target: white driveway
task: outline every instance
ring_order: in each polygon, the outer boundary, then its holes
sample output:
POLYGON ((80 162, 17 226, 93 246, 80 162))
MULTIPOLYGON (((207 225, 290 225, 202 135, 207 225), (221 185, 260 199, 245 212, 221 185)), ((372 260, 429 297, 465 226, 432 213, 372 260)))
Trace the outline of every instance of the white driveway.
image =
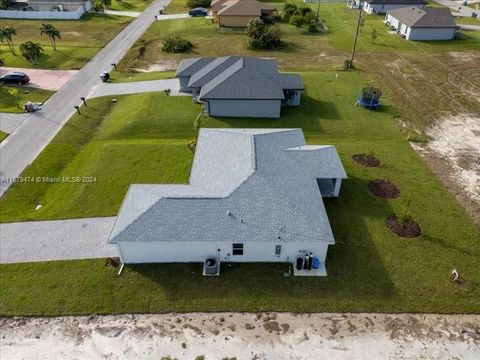
POLYGON ((0 224, 0 263, 35 262, 57 260, 67 260, 118 256, 115 246, 106 244, 107 239, 116 218, 111 216, 103 218, 90 218, 63 220, 13 223, 0 224))
POLYGON ((129 17, 134 17, 134 18, 138 17, 141 13, 141 12, 128 11, 124 11, 110 10, 106 9, 105 11, 104 9, 104 13, 110 15, 124 16, 129 17))
POLYGON ((8 134, 12 133, 20 124, 28 118, 30 114, 26 113, 0 113, 0 131, 2 131, 8 134))
POLYGON ((55 91, 59 89, 73 77, 73 76, 79 72, 79 70, 50 70, 32 69, 22 68, 4 67, 0 67, 0 75, 13 71, 18 71, 26 73, 30 79, 30 83, 27 85, 32 87, 55 91))
POLYGON ((179 91, 180 87, 178 79, 165 79, 161 80, 143 81, 138 82, 116 83, 103 83, 94 87, 88 96, 88 98, 93 98, 112 95, 120 95, 141 93, 163 91, 169 89, 171 90, 171 95, 179 95, 179 91))

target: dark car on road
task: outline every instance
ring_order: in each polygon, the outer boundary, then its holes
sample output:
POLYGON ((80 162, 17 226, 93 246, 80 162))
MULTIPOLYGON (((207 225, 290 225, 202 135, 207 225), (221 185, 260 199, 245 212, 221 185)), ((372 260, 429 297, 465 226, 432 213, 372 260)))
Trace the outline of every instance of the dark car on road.
POLYGON ((22 85, 27 84, 30 80, 30 79, 27 74, 26 74, 22 72, 10 72, 6 74, 1 76, 0 77, 0 84, 15 84, 22 85))
POLYGON ((204 8, 200 7, 193 9, 189 11, 189 16, 196 17, 203 16, 207 16, 208 14, 208 10, 204 8))

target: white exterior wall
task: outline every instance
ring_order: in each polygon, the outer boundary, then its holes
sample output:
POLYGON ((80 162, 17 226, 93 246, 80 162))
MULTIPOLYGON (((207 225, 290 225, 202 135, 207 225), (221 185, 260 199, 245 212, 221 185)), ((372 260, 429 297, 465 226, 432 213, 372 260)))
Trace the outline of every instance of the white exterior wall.
POLYGON ((76 11, 62 11, 64 12, 56 11, 22 11, 4 10, 0 10, 0 18, 26 19, 54 19, 75 20, 80 18, 86 11, 84 6, 80 6, 76 11))
POLYGON ((369 4, 365 2, 364 3, 364 7, 363 7, 366 12, 370 14, 374 13, 377 14, 383 14, 391 10, 406 7, 413 7, 413 6, 417 7, 421 9, 425 7, 425 4, 369 4))
POLYGON ((209 100, 209 112, 211 116, 241 117, 255 117, 276 118, 280 118, 281 104, 281 100, 209 100))
POLYGON ((425 41, 428 40, 453 40, 456 30, 457 29, 451 28, 408 28, 406 34, 406 38, 409 40, 425 41))
POLYGON ((287 243, 279 241, 278 243, 270 242, 243 242, 244 255, 232 255, 232 244, 236 241, 210 242, 201 242, 195 241, 183 242, 160 242, 122 242, 117 244, 123 263, 161 263, 184 262, 203 262, 207 256, 219 256, 221 262, 290 262, 295 263, 297 257, 304 256, 304 251, 312 252, 314 256, 318 257, 321 263, 325 262, 328 246, 329 245, 320 241, 316 242, 309 242, 287 243), (275 253, 275 245, 281 245, 281 253, 278 257, 275 253))
POLYGON ((390 26, 395 27, 393 28, 398 29, 399 24, 400 24, 399 20, 393 17, 392 15, 388 14, 387 13, 385 21, 390 23, 390 26))

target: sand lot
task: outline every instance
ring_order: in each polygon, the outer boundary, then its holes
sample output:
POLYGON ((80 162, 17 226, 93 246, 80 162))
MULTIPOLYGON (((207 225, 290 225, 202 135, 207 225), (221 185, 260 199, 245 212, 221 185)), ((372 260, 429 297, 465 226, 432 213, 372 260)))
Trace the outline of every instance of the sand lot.
POLYGON ((26 318, 0 319, 1 342, 1 360, 12 359, 158 359, 193 359, 203 354, 206 360, 230 358, 243 359, 442 359, 480 359, 480 315, 459 315, 317 314, 261 313, 257 314, 199 313, 177 314, 96 316, 49 318, 26 318))

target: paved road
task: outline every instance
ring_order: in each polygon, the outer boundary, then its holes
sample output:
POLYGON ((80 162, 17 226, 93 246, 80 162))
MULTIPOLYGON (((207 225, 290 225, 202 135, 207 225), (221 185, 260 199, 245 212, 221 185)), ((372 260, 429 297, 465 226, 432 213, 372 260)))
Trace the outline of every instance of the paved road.
POLYGON ((0 224, 0 263, 38 262, 40 261, 81 259, 118 256, 115 246, 106 243, 109 234, 116 218, 111 216, 104 218, 89 218, 65 220, 25 222, 18 223, 0 224))
POLYGON ((21 124, 28 118, 29 118, 30 114, 22 113, 18 114, 12 113, 0 113, 0 131, 10 134, 21 124))
MULTIPOLYGON (((178 79, 166 79, 162 80, 158 80, 134 82, 118 83, 105 83, 97 85, 91 92, 88 97, 92 98, 111 95, 119 95, 140 93, 162 91, 169 89, 171 90, 171 95, 179 95, 179 91, 180 87, 178 79)), ((188 95, 192 94, 185 94, 188 95)))
POLYGON ((477 12, 478 14, 478 10, 475 10, 467 6, 463 6, 462 3, 463 1, 441 0, 433 0, 436 2, 446 7, 448 7, 453 10, 453 16, 471 17, 473 12, 477 12))
POLYGON ((0 144, 0 197, 6 191, 11 183, 11 179, 18 177, 21 173, 39 154, 68 120, 74 111, 73 105, 80 105, 80 96, 87 96, 92 88, 100 82, 99 75, 103 70, 110 70, 112 63, 120 61, 129 49, 154 21, 159 9, 169 4, 170 0, 155 0, 141 15, 134 20, 92 59, 66 84, 56 93, 47 102, 40 113, 33 113, 4 140, 0 144))

